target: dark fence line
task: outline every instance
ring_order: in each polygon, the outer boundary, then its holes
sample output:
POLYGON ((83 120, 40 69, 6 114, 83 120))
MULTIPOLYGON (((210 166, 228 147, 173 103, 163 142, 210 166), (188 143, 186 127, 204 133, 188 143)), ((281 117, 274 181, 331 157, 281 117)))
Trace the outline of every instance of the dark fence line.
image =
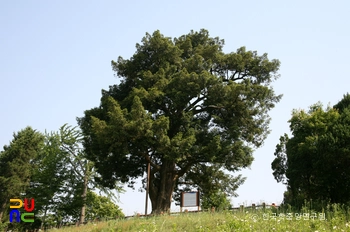
MULTIPOLYGON (((280 207, 273 203, 271 205, 263 203, 260 205, 253 204, 249 206, 240 205, 239 207, 234 207, 227 209, 227 210, 235 212, 239 211, 243 211, 246 209, 265 209, 274 208, 278 208, 280 207)), ((209 209, 192 210, 188 210, 186 209, 182 212, 180 211, 176 212, 164 213, 160 214, 169 215, 178 215, 184 213, 189 213, 208 212, 215 212, 216 210, 214 206, 213 208, 209 209)), ((135 217, 139 218, 152 217, 156 215, 151 214, 143 215, 145 214, 136 213, 138 214, 127 216, 125 216, 125 219, 135 218, 135 217)))

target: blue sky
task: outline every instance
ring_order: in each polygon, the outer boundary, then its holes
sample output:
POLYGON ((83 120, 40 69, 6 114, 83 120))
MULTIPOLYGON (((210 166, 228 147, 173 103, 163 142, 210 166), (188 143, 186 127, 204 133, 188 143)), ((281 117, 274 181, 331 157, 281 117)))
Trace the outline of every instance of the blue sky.
MULTIPOLYGON (((248 179, 237 192, 240 196, 231 200, 235 206, 243 203, 248 205, 262 201, 269 203, 282 201, 285 187, 275 181, 272 175, 271 164, 275 147, 279 140, 279 136, 289 131, 288 121, 294 108, 306 108, 318 101, 333 105, 342 98, 343 94, 349 92, 350 82, 347 71, 350 59, 350 26, 350 2, 345 0, 329 1, 300 0, 290 1, 228 1, 162 1, 158 0, 140 1, 114 1, 110 0, 92 1, 45 1, 41 0, 33 1, 0 1, 0 104, 2 111, 0 115, 0 146, 8 144, 13 134, 29 125, 40 131, 55 131, 65 123, 76 126, 76 117, 82 117, 83 111, 99 105, 101 90, 120 81, 113 74, 110 62, 121 56, 128 59, 135 51, 135 44, 141 41, 146 32, 150 33, 159 29, 165 36, 176 37, 186 34, 191 30, 207 29, 213 37, 218 36, 225 40, 224 52, 231 52, 242 46, 246 46, 248 50, 256 50, 259 54, 268 53, 270 59, 277 59, 281 60, 280 77, 273 85, 276 93, 285 95, 270 113, 272 120, 270 126, 271 132, 263 147, 254 152, 255 160, 250 169, 241 172, 248 179)), ((121 196, 121 206, 125 214, 129 215, 135 212, 144 212, 145 194, 130 190, 121 196)))

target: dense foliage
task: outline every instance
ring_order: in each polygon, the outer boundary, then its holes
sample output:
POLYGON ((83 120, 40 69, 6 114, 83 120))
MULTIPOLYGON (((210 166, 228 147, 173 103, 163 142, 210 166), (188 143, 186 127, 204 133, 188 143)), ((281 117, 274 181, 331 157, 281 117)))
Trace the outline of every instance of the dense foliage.
MULTIPOLYGON (((43 133, 38 132, 29 127, 14 134, 14 138, 9 145, 4 146, 4 150, 0 154, 0 221, 1 227, 6 227, 10 230, 22 230, 61 225, 68 222, 76 222, 83 223, 87 220, 93 220, 101 217, 105 217, 107 213, 114 217, 123 215, 121 211, 118 207, 112 200, 113 196, 110 191, 96 184, 93 180, 94 175, 93 168, 93 163, 85 159, 81 143, 81 133, 75 128, 65 125, 60 128, 58 132, 43 133), (35 199, 34 210, 36 220, 32 223, 18 223, 14 222, 9 224, 9 204, 11 198, 25 199, 35 199), (98 188, 106 193, 108 198, 94 194, 92 190, 98 188), (110 210, 100 210, 108 206, 110 210), (88 215, 87 219, 84 215, 88 215)), ((24 213, 22 207, 19 212, 24 213)))
POLYGON ((0 152, 0 223, 5 213, 8 212, 10 198, 21 198, 21 194, 26 190, 30 183, 30 179, 33 173, 32 170, 32 162, 44 146, 44 137, 41 133, 34 130, 30 127, 26 127, 26 128, 13 135, 13 139, 9 145, 5 145, 4 150, 0 152))
POLYGON ((261 146, 268 133, 268 112, 282 97, 275 94, 270 84, 276 78, 280 63, 278 60, 269 60, 266 54, 259 55, 254 51, 247 51, 245 47, 240 48, 235 52, 223 53, 224 40, 210 37, 208 31, 202 30, 172 39, 164 36, 158 30, 152 34, 146 34, 141 43, 136 45, 136 52, 129 60, 119 57, 117 61, 112 61, 112 67, 118 77, 122 78, 121 82, 103 91, 100 106, 86 111, 84 117, 77 119, 85 136, 84 144, 88 158, 94 162, 101 177, 100 182, 112 188, 117 180, 133 185, 135 178, 142 177, 146 171, 147 163, 151 165, 149 193, 154 213, 169 211, 173 191, 182 184, 201 188, 213 193, 212 189, 233 192, 242 179, 228 175, 224 178, 231 178, 232 185, 228 186, 209 178, 206 183, 198 183, 213 171, 212 166, 218 171, 236 171, 249 166, 253 160, 253 148, 261 146))
POLYGON ((277 145, 275 153, 276 158, 272 163, 273 174, 278 182, 284 182, 287 186, 288 190, 285 194, 285 202, 299 207, 304 201, 323 202, 323 205, 328 202, 335 203, 350 203, 350 137, 350 96, 348 93, 340 102, 333 107, 329 107, 324 110, 320 103, 311 106, 308 112, 301 110, 294 110, 291 119, 289 120, 292 133, 291 137, 286 134, 280 138, 280 143, 277 145))

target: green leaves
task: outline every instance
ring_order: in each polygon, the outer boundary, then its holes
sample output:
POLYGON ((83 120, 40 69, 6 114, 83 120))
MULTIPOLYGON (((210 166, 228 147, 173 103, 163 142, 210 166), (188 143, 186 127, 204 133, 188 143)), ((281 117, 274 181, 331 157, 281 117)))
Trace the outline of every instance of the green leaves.
POLYGON ((288 167, 287 166, 286 148, 286 144, 289 139, 287 134, 284 134, 284 135, 280 137, 280 143, 276 145, 276 149, 274 154, 276 157, 273 162, 272 161, 271 167, 274 171, 273 174, 277 182, 281 182, 285 184, 287 184, 285 175, 288 167))
POLYGON ((86 204, 87 202, 86 218, 88 221, 92 221, 96 219, 107 218, 111 219, 111 218, 124 217, 124 215, 119 207, 112 201, 108 197, 104 196, 97 195, 97 194, 91 191, 89 191, 87 195, 87 197, 86 204))
POLYGON ((30 179, 33 174, 32 164, 42 149, 44 144, 44 136, 30 127, 26 127, 26 128, 13 135, 13 139, 10 144, 4 146, 4 150, 0 152, 0 222, 3 214, 8 208, 8 203, 10 198, 20 198, 21 194, 23 194, 30 184, 30 179))
MULTIPOLYGON (((112 63, 113 69, 122 80, 119 85, 111 86, 109 90, 103 90, 100 107, 85 111, 85 117, 78 120, 85 136, 84 144, 88 157, 95 163, 104 183, 108 185, 118 179, 124 182, 131 182, 135 178, 143 175, 149 162, 152 167, 151 196, 159 198, 153 199, 152 204, 160 204, 157 199, 169 199, 176 180, 187 173, 195 164, 214 163, 227 170, 234 171, 251 165, 253 148, 261 146, 268 133, 268 112, 280 99, 269 85, 273 79, 278 77, 277 73, 280 63, 276 60, 269 61, 266 54, 260 55, 255 51, 249 51, 244 47, 226 55, 222 50, 225 41, 210 37, 207 30, 202 29, 198 32, 192 31, 185 35, 172 39, 164 36, 158 31, 146 35, 136 47, 136 53, 129 59, 120 58, 112 63)), ((159 210, 167 209, 164 205, 159 210)))
POLYGON ((275 159, 272 164, 273 173, 277 181, 282 181, 287 184, 290 192, 288 202, 294 204, 298 201, 299 196, 304 196, 308 200, 326 200, 335 203, 347 203, 350 199, 349 189, 350 181, 350 173, 347 165, 350 165, 350 150, 349 148, 350 130, 349 109, 344 102, 346 102, 347 96, 335 106, 342 107, 341 111, 329 107, 324 110, 320 102, 310 106, 308 113, 303 110, 294 110, 289 121, 293 136, 290 138, 286 135, 280 138, 280 144, 276 145, 275 159))

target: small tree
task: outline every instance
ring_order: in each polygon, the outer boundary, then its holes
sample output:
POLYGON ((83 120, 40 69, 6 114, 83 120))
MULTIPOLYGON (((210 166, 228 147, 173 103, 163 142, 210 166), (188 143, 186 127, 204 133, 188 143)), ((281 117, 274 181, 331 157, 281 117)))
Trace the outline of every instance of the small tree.
MULTIPOLYGON (((82 136, 78 129, 65 124, 56 132, 46 133, 44 146, 32 163, 33 174, 30 187, 26 190, 26 195, 36 199, 36 210, 41 217, 43 226, 47 224, 46 219, 50 212, 55 214, 54 217, 58 222, 63 221, 79 220, 79 224, 85 222, 87 194, 89 189, 98 188, 110 196, 115 198, 114 194, 103 186, 99 186, 94 180, 95 173, 93 169, 93 163, 85 158, 83 149, 81 144, 82 136)), ((115 189, 120 192, 121 188, 115 189)))
POLYGON ((64 185, 69 177, 68 173, 68 168, 66 162, 65 157, 60 148, 61 142, 59 135, 56 133, 45 133, 44 146, 32 163, 32 172, 33 174, 30 180, 30 185, 26 192, 26 197, 35 199, 35 208, 38 217, 42 213, 42 227, 46 222, 47 215, 49 211, 54 212, 60 203, 58 200, 57 195, 64 193, 64 185))
POLYGON ((86 219, 90 221, 94 220, 98 218, 114 219, 119 218, 124 218, 125 216, 122 212, 118 205, 115 204, 109 197, 97 195, 97 194, 91 191, 90 190, 87 194, 86 205, 86 219))
POLYGON ((205 194, 203 198, 202 196, 201 207, 204 209, 209 209, 214 208, 217 210, 223 210, 231 208, 232 206, 230 201, 225 193, 218 191, 217 192, 213 192, 205 194))

